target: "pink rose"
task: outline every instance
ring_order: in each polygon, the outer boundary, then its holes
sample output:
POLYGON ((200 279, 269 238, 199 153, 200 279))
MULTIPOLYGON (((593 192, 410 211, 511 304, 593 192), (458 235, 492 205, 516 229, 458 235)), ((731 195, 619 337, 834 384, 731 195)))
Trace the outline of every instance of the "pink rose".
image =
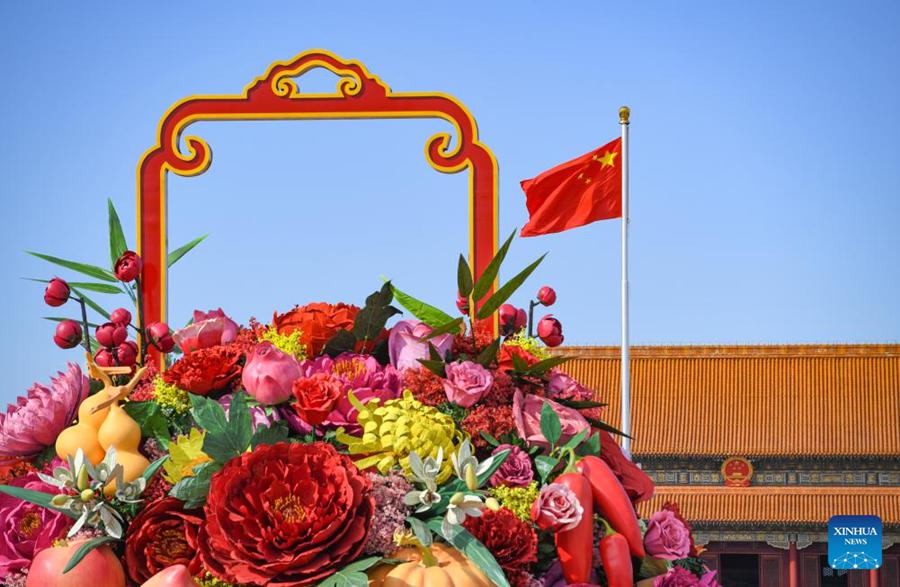
POLYGON ((541 431, 540 423, 542 406, 547 403, 551 406, 559 418, 561 426, 561 436, 557 444, 563 444, 581 431, 589 427, 587 420, 577 410, 562 405, 549 399, 530 394, 524 395, 520 390, 516 390, 513 400, 513 415, 518 433, 528 444, 544 447, 549 447, 549 443, 541 431))
POLYGON ((561 484, 552 483, 542 487, 539 496, 532 505, 531 512, 532 521, 542 530, 554 532, 566 531, 572 529, 579 524, 583 515, 583 508, 574 492, 566 486, 561 484))
POLYGON ((707 571, 700 579, 699 583, 699 587, 721 587, 720 583, 716 580, 717 571, 707 571))
MULTIPOLYGON (((54 540, 64 537, 74 521, 63 513, 44 508, 4 494, 0 494, 0 520, 2 524, 2 533, 0 533, 0 582, 12 573, 28 569, 35 555, 51 546, 54 540)), ((36 473, 29 473, 23 477, 12 480, 9 485, 52 494, 58 493, 58 489, 47 484, 40 480, 36 473)))
POLYGON ((493 384, 493 376, 489 370, 477 363, 470 361, 464 361, 460 363, 452 363, 445 365, 446 377, 443 384, 448 400, 464 408, 469 408, 480 400, 493 384))
POLYGON ((504 450, 511 450, 505 460, 489 479, 491 486, 525 487, 533 481, 533 470, 531 461, 527 453, 517 446, 506 444, 501 444, 494 449, 492 454, 496 454, 504 450))
POLYGON ((657 576, 654 580, 653 587, 698 587, 700 584, 699 579, 692 573, 682 567, 675 566, 664 575, 657 576))
POLYGON ((688 557, 690 553, 691 545, 690 532, 683 522, 670 510, 662 510, 653 514, 650 518, 644 538, 644 544, 648 555, 672 561, 688 557))
POLYGON ((185 354, 193 351, 229 343, 236 339, 239 329, 238 325, 232 320, 220 308, 205 313, 195 309, 193 316, 193 323, 186 327, 173 333, 173 337, 185 354))
POLYGON ((280 350, 270 342, 264 342, 255 346, 249 356, 242 373, 242 383, 246 391, 260 403, 269 405, 281 403, 289 399, 292 394, 292 383, 301 377, 302 373, 300 365, 296 359, 280 350))
POLYGON ((390 332, 388 344, 391 364, 398 369, 417 369, 422 366, 417 360, 430 358, 429 343, 433 345, 442 357, 451 349, 453 342, 453 334, 440 335, 428 340, 422 340, 434 330, 429 326, 421 321, 408 320, 401 321, 394 325, 390 332))
POLYGON ((579 401, 589 401, 594 400, 594 393, 589 389, 564 372, 558 369, 552 369, 549 374, 547 389, 549 397, 556 399, 557 398, 579 401))

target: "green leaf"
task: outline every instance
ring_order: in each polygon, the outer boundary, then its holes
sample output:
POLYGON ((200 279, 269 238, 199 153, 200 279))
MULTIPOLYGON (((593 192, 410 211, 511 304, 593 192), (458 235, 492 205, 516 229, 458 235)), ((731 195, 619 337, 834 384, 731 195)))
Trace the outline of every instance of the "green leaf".
POLYGON ((588 439, 583 442, 575 449, 578 456, 586 456, 591 455, 598 456, 601 452, 601 443, 598 432, 594 432, 588 439))
MULTIPOLYGON (((44 316, 43 319, 50 321, 57 322, 61 322, 66 320, 70 320, 72 318, 60 317, 52 317, 44 316)), ((96 328, 99 324, 88 322, 88 326, 92 328, 96 328)), ((82 324, 80 320, 76 320, 80 325, 82 324)))
POLYGON ((513 364, 514 369, 513 370, 518 373, 523 373, 527 372, 528 366, 527 362, 521 357, 517 354, 512 354, 511 356, 513 364))
POLYGON ((176 249, 168 254, 167 262, 167 266, 171 267, 179 260, 204 240, 209 235, 204 235, 194 239, 188 243, 176 249))
POLYGON ((577 433, 568 440, 560 449, 563 453, 569 450, 574 450, 583 442, 585 438, 588 434, 590 430, 589 428, 584 428, 577 433))
POLYGON ((472 273, 466 260, 462 254, 459 256, 457 277, 458 283, 458 291, 460 295, 465 298, 468 298, 473 289, 473 280, 472 273))
POLYGON ((487 442, 492 446, 495 447, 499 446, 500 441, 487 432, 483 431, 479 432, 482 437, 487 442))
POLYGON ((149 483, 155 474, 164 463, 169 459, 169 455, 165 455, 153 461, 141 475, 145 480, 149 485, 149 483))
POLYGON ((437 327, 453 320, 453 317, 433 306, 419 300, 403 292, 393 285, 391 285, 393 294, 398 303, 418 319, 433 327, 437 327))
POLYGON ((501 342, 501 338, 496 338, 492 343, 480 352, 475 360, 478 363, 487 368, 495 361, 500 348, 501 342))
POLYGON ((585 417, 585 418, 592 427, 602 430, 610 432, 610 433, 629 438, 633 438, 631 436, 604 422, 595 418, 585 417))
POLYGON ((451 544, 461 552, 481 570, 485 576, 499 587, 510 587, 506 577, 496 560, 487 548, 479 541, 460 525, 448 525, 448 533, 444 533, 440 517, 428 521, 429 527, 435 532, 441 535, 451 544))
POLYGON ((491 260, 483 273, 478 278, 474 285, 472 296, 475 302, 480 301, 487 293, 496 280, 501 265, 504 260, 515 234, 515 229, 500 248, 491 260))
POLYGON ((194 476, 181 479, 170 491, 170 495, 179 499, 185 503, 185 509, 194 509, 200 507, 206 502, 212 475, 217 472, 222 468, 221 464, 209 461, 194 467, 194 476))
POLYGON ((103 281, 114 283, 118 282, 114 274, 110 271, 94 265, 80 263, 26 250, 26 253, 44 260, 103 281))
MULTIPOLYGON (((116 286, 105 283, 67 281, 66 283, 71 287, 76 287, 83 290, 97 292, 95 293, 118 294, 126 293, 122 289, 116 286)), ((34 278, 23 278, 30 281, 43 283, 47 283, 51 280, 34 278)))
POLYGON ((323 352, 333 358, 345 352, 353 352, 357 340, 352 332, 345 330, 338 330, 326 343, 323 348, 323 352))
POLYGON ((221 434, 225 432, 227 425, 226 415, 224 409, 217 401, 201 396, 193 394, 188 394, 192 405, 191 414, 194 420, 201 429, 206 430, 208 434, 221 434))
POLYGON ((571 408, 580 410, 585 409, 599 408, 609 405, 606 403, 599 402, 588 400, 576 400, 561 398, 556 398, 554 401, 571 408))
POLYGON ((535 261, 506 283, 499 289, 478 309, 477 316, 480 320, 492 315, 524 282, 544 259, 546 257, 546 253, 535 261))
POLYGON ((431 371, 440 377, 444 378, 446 377, 446 373, 445 369, 446 365, 443 361, 434 360, 418 359, 418 362, 431 371))
POLYGON ((511 451, 510 449, 505 449, 493 455, 493 459, 490 466, 477 477, 479 487, 485 484, 496 471, 505 461, 508 457, 511 451))
POLYGON ((464 317, 458 317, 449 322, 433 328, 432 331, 422 340, 429 340, 448 333, 458 334, 460 331, 460 326, 464 322, 464 317))
POLYGON ((527 369, 527 374, 534 376, 542 376, 551 369, 572 359, 574 357, 562 356, 553 356, 539 361, 531 365, 527 369))
POLYGON ((238 457, 246 451, 250 444, 253 433, 252 426, 252 417, 246 404, 246 395, 242 392, 233 394, 229 409, 227 425, 222 433, 214 433, 208 430, 203 443, 203 451, 216 461, 223 464, 232 459, 238 457))
POLYGON ((375 292, 367 297, 365 306, 358 312, 354 322, 353 333, 357 340, 362 341, 374 340, 381 334, 389 318, 402 312, 390 305, 393 298, 390 282, 386 282, 380 290, 375 292))
POLYGON ((368 576, 363 572, 382 561, 381 557, 376 556, 358 560, 346 566, 318 583, 316 587, 367 587, 369 583, 368 576))
POLYGON ((119 257, 128 249, 121 223, 111 198, 108 201, 108 210, 109 240, 111 265, 114 266, 119 257))
POLYGON ((425 546, 430 546, 433 542, 433 534, 431 530, 425 522, 413 516, 410 516, 405 519, 409 524, 416 538, 425 546))
POLYGON ((61 512, 76 520, 79 516, 67 510, 58 508, 52 505, 51 501, 55 494, 50 494, 39 491, 19 487, 4 485, 0 485, 0 492, 33 504, 52 510, 61 512))
POLYGON ((540 455, 535 458, 535 467, 543 483, 544 481, 545 483, 549 476, 559 463, 560 462, 557 458, 544 455, 540 455))
POLYGON ((136 401, 123 404, 123 408, 140 427, 142 436, 156 439, 167 450, 170 439, 170 433, 166 416, 155 401, 136 401))
POLYGON ((81 544, 65 566, 63 570, 63 574, 67 573, 80 563, 91 551, 109 542, 118 542, 119 539, 108 536, 100 536, 91 539, 81 544))
POLYGON ((561 435, 561 425, 559 417, 549 401, 545 401, 542 406, 541 411, 540 426, 542 434, 550 444, 551 449, 555 446, 561 435))
POLYGON ((86 305, 105 318, 108 319, 110 318, 110 314, 99 305, 77 288, 70 286, 72 291, 80 298, 84 301, 86 305))
POLYGON ((280 423, 275 423, 268 427, 259 427, 253 435, 250 442, 251 449, 254 449, 261 445, 273 445, 287 440, 289 432, 287 427, 280 423))

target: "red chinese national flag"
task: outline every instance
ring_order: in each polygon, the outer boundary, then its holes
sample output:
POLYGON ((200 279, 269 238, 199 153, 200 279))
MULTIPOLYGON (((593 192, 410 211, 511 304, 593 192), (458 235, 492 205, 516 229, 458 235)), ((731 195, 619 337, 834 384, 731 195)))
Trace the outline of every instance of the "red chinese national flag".
POLYGON ((622 217, 621 137, 596 150, 546 171, 532 179, 522 181, 521 185, 526 195, 526 203, 530 217, 529 222, 522 229, 521 236, 525 237, 558 232, 585 225, 598 220, 622 217))

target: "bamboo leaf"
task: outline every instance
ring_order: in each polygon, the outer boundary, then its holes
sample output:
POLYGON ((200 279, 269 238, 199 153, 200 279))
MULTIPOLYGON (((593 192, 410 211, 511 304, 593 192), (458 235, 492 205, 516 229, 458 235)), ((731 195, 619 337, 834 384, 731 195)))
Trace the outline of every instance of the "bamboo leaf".
MULTIPOLYGON (((45 316, 43 319, 55 322, 61 322, 66 320, 70 320, 72 318, 58 317, 52 317, 45 316)), ((99 324, 88 322, 88 326, 92 328, 97 328, 99 324)), ((81 320, 75 320, 80 324, 81 324, 81 320)))
POLYGON ((460 332, 460 327, 463 323, 464 319, 463 317, 457 317, 449 322, 436 327, 427 335, 422 340, 429 340, 448 333, 459 334, 460 332))
MULTIPOLYGON (((116 286, 105 283, 67 281, 66 283, 71 287, 76 287, 81 289, 98 293, 117 294, 125 293, 122 289, 116 286)), ((49 283, 51 280, 35 278, 22 278, 30 281, 44 283, 49 283)))
POLYGON ((108 536, 100 536, 89 540, 80 545, 63 569, 63 574, 67 573, 80 563, 91 551, 107 543, 119 541, 119 539, 108 536))
POLYGON ((585 417, 587 421, 592 427, 612 433, 623 437, 632 438, 631 436, 604 422, 595 418, 585 417))
POLYGON ((109 321, 110 314, 90 298, 78 289, 70 286, 72 291, 78 295, 83 301, 84 299, 85 304, 104 317, 109 321))
POLYGON ((442 524, 440 518, 432 518, 428 523, 429 527, 435 532, 439 534, 468 558, 483 572, 485 576, 499 587, 510 587, 506 577, 496 560, 487 548, 471 534, 460 525, 442 524))
POLYGON ((109 240, 111 264, 114 266, 119 257, 128 249, 121 223, 111 198, 108 198, 108 205, 109 240))
POLYGON ((514 230, 500 248, 488 264, 483 273, 479 276, 474 285, 472 296, 475 302, 479 301, 487 294, 497 277, 501 265, 504 260, 516 231, 514 230))
POLYGON ((460 253, 458 264, 458 288, 459 294, 466 299, 471 293, 473 289, 473 279, 471 271, 467 262, 463 255, 460 253))
POLYGON ((167 262, 167 266, 171 267, 179 260, 209 236, 208 234, 196 238, 184 245, 176 249, 168 254, 167 262))
POLYGON ((54 495, 39 491, 14 486, 0 485, 0 492, 33 504, 53 510, 61 512, 76 520, 79 516, 68 510, 57 508, 52 505, 51 501, 54 495))
POLYGON ((439 309, 413 297, 403 292, 392 284, 391 287, 396 301, 414 316, 428 325, 434 327, 438 327, 452 321, 453 317, 447 314, 439 309))
POLYGON ((117 283, 118 281, 112 272, 97 266, 67 260, 52 256, 30 251, 26 251, 26 253, 49 262, 101 280, 113 283, 117 283))
POLYGON ((546 253, 539 258, 506 283, 499 289, 478 309, 477 316, 480 320, 492 315, 524 282, 543 260, 546 256, 546 253))

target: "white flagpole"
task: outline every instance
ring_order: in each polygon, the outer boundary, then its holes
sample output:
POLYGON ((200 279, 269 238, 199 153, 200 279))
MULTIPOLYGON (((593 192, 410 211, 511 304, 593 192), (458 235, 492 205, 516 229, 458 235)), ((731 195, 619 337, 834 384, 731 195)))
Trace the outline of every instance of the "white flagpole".
MULTIPOLYGON (((626 105, 619 109, 621 131, 622 171, 622 213, 621 236, 621 383, 621 431, 631 436, 631 393, 629 339, 629 303, 628 266, 629 187, 628 146, 630 110, 626 105)), ((631 439, 627 437, 622 437, 622 448, 626 455, 631 456, 631 439)))

